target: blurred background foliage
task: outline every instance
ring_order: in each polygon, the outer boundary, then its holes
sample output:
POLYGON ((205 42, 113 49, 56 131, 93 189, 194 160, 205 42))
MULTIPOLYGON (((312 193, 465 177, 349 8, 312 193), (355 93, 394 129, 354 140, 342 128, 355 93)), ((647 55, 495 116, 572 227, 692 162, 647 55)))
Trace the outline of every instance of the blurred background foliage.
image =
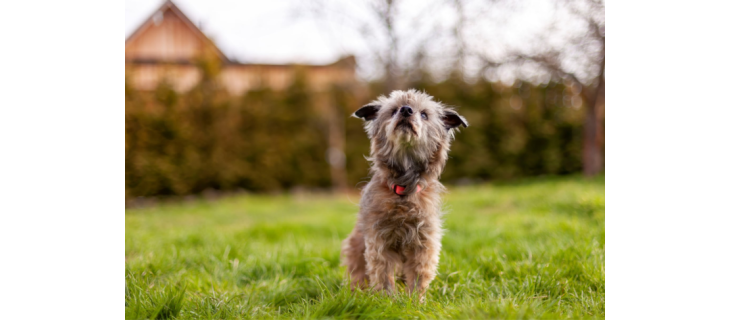
MULTIPOLYGON (((327 159, 327 116, 316 106, 302 69, 288 89, 275 91, 262 85, 240 97, 231 96, 216 81, 216 65, 200 62, 202 79, 192 90, 180 93, 163 80, 154 91, 135 90, 128 82, 125 87, 126 107, 125 161, 126 169, 126 197, 182 195, 195 194, 209 190, 228 191, 279 192, 294 188, 323 189, 332 187, 330 168, 327 159)), ((484 79, 468 81, 456 74, 442 81, 433 81, 425 77, 409 83, 408 87, 424 90, 440 101, 458 108, 459 112, 469 120, 470 126, 458 133, 442 178, 447 183, 470 183, 493 179, 501 179, 550 174, 569 174, 581 171, 581 136, 585 109, 573 88, 556 82, 539 85, 518 81, 510 86, 484 79)), ((327 93, 332 96, 345 124, 347 181, 349 188, 361 187, 368 177, 368 164, 364 157, 369 151, 369 143, 360 120, 349 116, 358 108, 382 92, 385 83, 372 81, 369 85, 368 100, 358 99, 350 91, 334 87, 327 93)))
MULTIPOLYGON (((438 1, 374 0, 356 2, 328 0, 312 0, 281 7, 297 14, 298 20, 317 21, 321 32, 329 34, 340 49, 356 53, 318 70, 330 70, 316 74, 304 65, 286 64, 286 70, 295 70, 293 79, 269 88, 264 80, 235 95, 226 90, 225 68, 244 65, 226 58, 207 38, 195 57, 171 41, 187 30, 174 28, 193 25, 172 2, 166 1, 141 31, 127 40, 126 123, 126 198, 185 195, 226 191, 277 192, 295 190, 355 190, 367 181, 369 165, 363 156, 369 154, 369 143, 360 120, 349 115, 377 96, 398 89, 416 88, 425 91, 444 103, 456 107, 471 125, 457 133, 442 180, 447 183, 459 184, 542 175, 561 175, 581 172, 588 177, 603 172, 605 143, 605 10, 603 0, 497 1, 446 0, 438 1), (185 73, 169 73, 170 79, 144 88, 136 87, 134 68, 182 69, 196 66, 196 84, 191 88, 178 86, 185 73), (357 69, 357 79, 337 76, 342 73, 355 75, 357 69), (319 82, 323 77, 329 79, 325 86, 319 82), (167 34, 168 40, 162 41, 159 34, 167 34)), ((289 33, 281 33, 308 39, 320 32, 289 33)), ((289 45, 290 52, 300 56, 307 48, 289 45)), ((229 70, 229 77, 243 82, 244 75, 229 70)), ((186 32, 197 42, 202 31, 186 32)))

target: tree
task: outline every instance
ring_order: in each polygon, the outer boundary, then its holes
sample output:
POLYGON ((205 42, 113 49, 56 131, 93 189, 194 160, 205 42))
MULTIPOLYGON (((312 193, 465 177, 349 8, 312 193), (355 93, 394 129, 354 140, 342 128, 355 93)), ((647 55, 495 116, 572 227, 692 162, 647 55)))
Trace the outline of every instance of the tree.
POLYGON ((518 49, 510 48, 506 57, 499 61, 481 54, 485 68, 499 68, 507 65, 519 68, 530 67, 541 69, 553 77, 567 82, 579 92, 585 111, 583 134, 583 173, 588 176, 595 175, 603 170, 603 156, 599 144, 602 128, 598 120, 598 108, 605 93, 605 7, 602 0, 559 0, 555 4, 560 14, 556 14, 552 23, 528 48, 518 49), (559 27, 567 21, 575 23, 570 33, 558 32, 559 27), (554 34, 564 38, 555 45, 554 34))
POLYGON ((565 82, 575 92, 579 92, 585 116, 583 130, 583 173, 593 175, 603 170, 603 158, 600 142, 603 130, 599 120, 599 110, 605 91, 605 11, 603 0, 554 0, 554 9, 550 17, 550 9, 536 14, 551 18, 552 22, 539 29, 535 38, 523 35, 515 36, 511 28, 519 29, 526 22, 525 17, 511 10, 522 7, 536 13, 533 7, 546 3, 541 1, 479 0, 412 1, 404 0, 372 0, 361 2, 334 3, 327 0, 311 0, 310 11, 322 21, 333 21, 337 27, 324 28, 338 34, 342 46, 347 48, 346 42, 354 38, 360 39, 361 46, 348 45, 353 48, 366 48, 362 55, 373 57, 383 86, 376 91, 388 92, 402 87, 408 77, 411 82, 420 81, 424 78, 445 79, 451 74, 461 77, 476 79, 483 77, 486 73, 507 71, 517 78, 532 80, 535 74, 548 75, 550 80, 565 82), (355 30, 355 34, 347 34, 344 29, 355 30), (516 23, 510 26, 504 23, 511 20, 516 23), (503 34, 509 35, 501 40, 503 34))
POLYGON ((414 1, 398 0, 334 1, 330 0, 309 0, 296 10, 308 13, 337 44, 348 53, 358 53, 358 63, 361 70, 366 72, 365 78, 382 81, 382 93, 405 88, 407 73, 418 69, 417 56, 425 52, 443 50, 443 40, 452 36, 448 32, 448 17, 440 14, 444 11, 451 10, 453 6, 450 2, 437 0, 414 1))

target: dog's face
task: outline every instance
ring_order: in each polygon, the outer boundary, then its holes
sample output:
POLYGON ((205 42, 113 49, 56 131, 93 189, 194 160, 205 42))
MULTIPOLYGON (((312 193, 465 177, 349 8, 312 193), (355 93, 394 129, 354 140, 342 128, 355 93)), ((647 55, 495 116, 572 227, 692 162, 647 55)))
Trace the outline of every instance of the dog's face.
POLYGON ((428 94, 414 90, 394 91, 387 97, 383 96, 356 111, 354 115, 366 121, 366 130, 372 142, 371 156, 383 161, 388 165, 402 171, 417 170, 424 170, 435 153, 443 150, 444 156, 450 144, 454 129, 460 126, 468 127, 467 121, 452 109, 445 107, 440 103, 435 101, 428 94))

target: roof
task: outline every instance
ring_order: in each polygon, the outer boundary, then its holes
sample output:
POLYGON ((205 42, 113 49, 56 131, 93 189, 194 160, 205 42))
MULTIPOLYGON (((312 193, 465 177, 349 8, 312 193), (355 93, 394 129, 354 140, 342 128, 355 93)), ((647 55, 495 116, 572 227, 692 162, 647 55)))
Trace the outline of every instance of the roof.
POLYGON ((170 11, 180 18, 184 22, 186 26, 190 28, 197 37, 214 49, 219 58, 225 63, 230 63, 230 61, 214 43, 170 0, 167 0, 156 10, 125 40, 125 44, 128 44, 140 35, 145 30, 154 24, 154 18, 156 14, 160 13, 164 14, 166 11, 170 11))

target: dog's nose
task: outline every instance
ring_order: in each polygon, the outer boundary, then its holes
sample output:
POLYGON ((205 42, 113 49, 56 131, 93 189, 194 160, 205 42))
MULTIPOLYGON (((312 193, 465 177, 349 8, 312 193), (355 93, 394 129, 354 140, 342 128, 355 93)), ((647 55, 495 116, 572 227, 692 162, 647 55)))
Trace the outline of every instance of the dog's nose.
POLYGON ((408 117, 412 115, 413 114, 413 110, 411 107, 407 106, 403 106, 402 108, 401 106, 400 112, 403 117, 408 117))

